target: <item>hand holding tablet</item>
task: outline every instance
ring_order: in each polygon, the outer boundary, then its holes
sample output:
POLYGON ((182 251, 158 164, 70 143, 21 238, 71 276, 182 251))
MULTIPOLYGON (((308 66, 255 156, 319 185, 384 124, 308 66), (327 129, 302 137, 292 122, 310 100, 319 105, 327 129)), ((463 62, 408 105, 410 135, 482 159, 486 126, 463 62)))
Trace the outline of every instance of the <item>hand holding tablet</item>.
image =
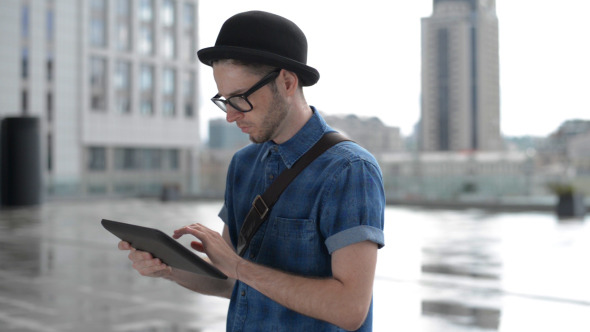
POLYGON ((129 224, 110 220, 102 219, 101 223, 105 229, 112 233, 120 239, 127 242, 135 249, 151 253, 153 257, 158 258, 166 265, 183 270, 220 279, 227 279, 226 275, 172 238, 159 230, 152 228, 129 224))

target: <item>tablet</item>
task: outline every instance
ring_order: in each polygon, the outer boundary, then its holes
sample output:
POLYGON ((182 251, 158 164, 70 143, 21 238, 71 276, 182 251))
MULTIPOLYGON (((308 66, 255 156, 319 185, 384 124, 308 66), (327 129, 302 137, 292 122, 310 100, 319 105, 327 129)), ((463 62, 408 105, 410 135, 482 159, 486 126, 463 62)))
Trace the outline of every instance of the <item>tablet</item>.
POLYGON ((103 227, 123 241, 130 243, 133 248, 151 253, 154 257, 158 258, 164 263, 172 267, 187 271, 220 279, 227 279, 227 276, 212 265, 201 258, 193 252, 166 234, 159 230, 152 228, 129 224, 110 220, 102 219, 101 223, 103 227))

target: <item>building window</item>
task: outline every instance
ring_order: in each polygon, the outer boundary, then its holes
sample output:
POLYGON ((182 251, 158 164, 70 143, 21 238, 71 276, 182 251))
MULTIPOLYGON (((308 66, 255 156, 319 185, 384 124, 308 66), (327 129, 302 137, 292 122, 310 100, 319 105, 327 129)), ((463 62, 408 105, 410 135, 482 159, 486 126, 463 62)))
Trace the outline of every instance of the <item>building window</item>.
POLYGON ((170 0, 164 0, 162 3, 161 18, 160 16, 162 27, 162 56, 169 59, 174 58, 175 54, 175 43, 176 45, 175 36, 175 5, 174 1, 170 0))
POLYGON ((174 31, 170 30, 164 30, 161 35, 162 39, 162 55, 164 58, 171 59, 175 57, 175 38, 174 31))
POLYGON ((90 38, 92 47, 93 46, 100 47, 104 47, 105 45, 105 27, 104 20, 99 19, 95 18, 91 18, 91 26, 90 30, 91 34, 91 38, 90 38))
POLYGON ((115 185, 114 186, 114 191, 116 194, 127 195, 135 194, 137 189, 136 190, 136 185, 132 183, 119 183, 115 185))
POLYGON ((195 60, 196 53, 195 50, 195 28, 196 24, 195 13, 195 8, 194 4, 190 3, 185 3, 184 6, 183 14, 181 38, 182 38, 180 45, 181 49, 180 54, 181 59, 186 60, 195 60))
POLYGON ((116 148, 114 151, 114 165, 116 170, 130 170, 134 169, 134 159, 135 161, 134 155, 135 149, 127 148, 116 148))
POLYGON ((157 170, 161 168, 161 156, 160 151, 156 149, 136 148, 120 148, 115 150, 115 167, 119 170, 157 170))
POLYGON ((175 114, 175 93, 176 89, 175 85, 176 75, 176 71, 173 69, 166 68, 163 70, 162 92, 163 101, 162 108, 162 112, 164 116, 173 117, 175 114))
POLYGON ((118 96, 117 100, 116 101, 116 107, 118 112, 122 114, 130 114, 131 112, 131 103, 130 98, 129 98, 125 96, 118 96))
POLYGON ((130 84, 131 68, 131 64, 126 61, 118 61, 116 67, 115 78, 114 85, 116 97, 116 101, 115 101, 118 112, 123 114, 127 114, 131 112, 131 89, 130 84))
POLYGON ((194 104, 195 88, 196 90, 195 83, 195 73, 191 71, 183 72, 183 98, 185 114, 186 117, 190 118, 194 117, 194 104))
POLYGON ((102 171, 106 170, 107 161, 106 158, 106 147, 88 147, 88 162, 87 164, 88 170, 95 171, 102 171))
POLYGON ((101 58, 97 57, 92 57, 90 61, 90 104, 92 110, 106 111, 107 100, 106 89, 106 84, 107 80, 106 73, 106 59, 101 58))
POLYGON ((161 21, 163 26, 166 27, 171 27, 174 25, 175 21, 175 6, 174 1, 170 0, 165 0, 162 2, 161 21))
POLYGON ((107 186, 105 185, 90 184, 87 188, 87 193, 93 195, 91 194, 98 195, 102 195, 107 193, 107 186))
POLYGON ((145 22, 151 22, 153 19, 153 4, 152 0, 140 0, 139 3, 139 10, 138 10, 140 21, 145 22))
POLYGON ((104 11, 105 9, 105 0, 91 0, 91 9, 94 11, 104 11))
POLYGON ((162 106, 162 114, 165 116, 170 117, 174 117, 175 113, 175 105, 173 101, 168 100, 164 100, 162 106))
POLYGON ((165 96, 172 95, 175 93, 175 70, 173 69, 166 68, 163 72, 163 83, 162 85, 163 89, 162 91, 165 96))
POLYGON ((53 169, 53 147, 52 149, 53 143, 53 138, 51 133, 50 133, 48 134, 47 135, 47 158, 46 163, 47 161, 46 168, 47 166, 47 171, 52 171, 53 169))
POLYGON ((21 93, 21 106, 23 116, 28 114, 28 91, 25 89, 23 89, 21 93))
POLYGON ((53 9, 48 9, 46 13, 46 35, 47 41, 51 42, 52 41, 54 40, 54 13, 53 9))
POLYGON ((178 170, 180 162, 179 161, 179 150, 177 149, 164 149, 162 152, 162 169, 165 170, 178 170))
POLYGON ((21 76, 23 79, 27 79, 28 78, 29 68, 29 61, 28 48, 23 48, 22 52, 21 65, 21 76))
POLYGON ((153 78, 154 74, 153 67, 148 65, 142 65, 140 68, 140 76, 139 80, 140 94, 140 114, 145 115, 154 115, 153 102, 153 95, 154 91, 153 86, 153 78))
POLYGON ((153 100, 151 99, 145 99, 140 102, 140 114, 148 116, 154 114, 153 105, 153 100))
POLYGON ((116 170, 124 170, 128 171, 133 170, 153 171, 162 170, 179 170, 179 150, 177 149, 140 148, 116 148, 114 151, 114 165, 116 170))
POLYGON ((183 17, 183 22, 185 29, 190 29, 191 31, 194 27, 196 22, 195 17, 195 8, 194 4, 190 3, 186 3, 184 4, 183 17))
POLYGON ((91 46, 98 47, 106 47, 106 25, 107 27, 106 21, 107 17, 105 0, 92 0, 90 10, 90 42, 91 46))
POLYGON ((139 17, 139 39, 138 43, 139 49, 140 54, 145 55, 149 55, 153 54, 154 46, 154 35, 153 4, 153 0, 140 0, 138 13, 139 17))
POLYGON ((120 51, 130 51, 131 47, 131 43, 130 32, 131 31, 130 0, 117 0, 116 7, 117 5, 116 18, 116 37, 117 49, 120 51))
POLYGON ((120 17, 128 17, 130 13, 130 0, 117 0, 116 7, 117 5, 117 16, 120 17))
POLYGON ((194 107, 193 103, 185 103, 184 108, 185 112, 185 116, 188 118, 193 118, 194 116, 194 107))
POLYGON ((140 27, 139 36, 139 50, 140 54, 145 55, 151 55, 153 52, 153 32, 151 27, 147 26, 142 26, 140 27))
POLYGON ((46 78, 48 82, 51 82, 53 79, 53 56, 52 52, 48 52, 47 56, 46 67, 46 78))
POLYGON ((30 9, 28 4, 26 4, 22 6, 21 10, 21 35, 23 39, 27 39, 29 36, 29 13, 30 9))
POLYGON ((140 169, 147 170, 160 170, 162 162, 162 154, 160 149, 140 149, 140 155, 139 164, 140 169))
POLYGON ((53 96, 52 92, 48 92, 46 96, 46 115, 48 123, 53 121, 53 96))

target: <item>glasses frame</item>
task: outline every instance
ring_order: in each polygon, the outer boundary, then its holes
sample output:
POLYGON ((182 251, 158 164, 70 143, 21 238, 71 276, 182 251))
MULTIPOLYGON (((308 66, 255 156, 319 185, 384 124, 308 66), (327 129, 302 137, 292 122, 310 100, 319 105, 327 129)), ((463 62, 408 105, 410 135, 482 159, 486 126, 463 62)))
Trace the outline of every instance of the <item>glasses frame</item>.
POLYGON ((280 74, 281 68, 272 71, 266 75, 249 89, 245 92, 241 94, 231 96, 227 99, 223 99, 219 93, 212 97, 211 101, 216 105, 223 111, 227 113, 227 105, 229 104, 231 107, 240 112, 245 113, 252 111, 253 106, 250 102, 247 97, 266 85, 273 81, 280 74), (249 109, 244 109, 237 106, 231 100, 237 98, 242 99, 249 105, 249 109))

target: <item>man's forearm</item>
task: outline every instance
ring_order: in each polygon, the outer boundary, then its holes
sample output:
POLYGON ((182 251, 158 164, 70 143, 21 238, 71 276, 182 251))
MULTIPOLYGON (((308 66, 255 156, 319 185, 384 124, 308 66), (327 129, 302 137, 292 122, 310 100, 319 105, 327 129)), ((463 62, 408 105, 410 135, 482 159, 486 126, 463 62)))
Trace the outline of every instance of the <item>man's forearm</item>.
POLYGON ((230 298, 236 280, 229 278, 225 280, 212 278, 181 270, 172 268, 172 273, 165 278, 172 281, 188 289, 202 294, 227 298, 230 298))
POLYGON ((346 271, 334 271, 334 277, 321 279, 297 276, 245 261, 240 262, 237 268, 237 277, 243 282, 284 306, 307 316, 326 321, 348 330, 356 330, 361 326, 365 319, 371 302, 374 273, 376 262, 376 245, 367 242, 345 247, 346 255, 342 252, 334 259, 339 260, 345 258, 355 262, 354 268, 345 267, 346 271))

